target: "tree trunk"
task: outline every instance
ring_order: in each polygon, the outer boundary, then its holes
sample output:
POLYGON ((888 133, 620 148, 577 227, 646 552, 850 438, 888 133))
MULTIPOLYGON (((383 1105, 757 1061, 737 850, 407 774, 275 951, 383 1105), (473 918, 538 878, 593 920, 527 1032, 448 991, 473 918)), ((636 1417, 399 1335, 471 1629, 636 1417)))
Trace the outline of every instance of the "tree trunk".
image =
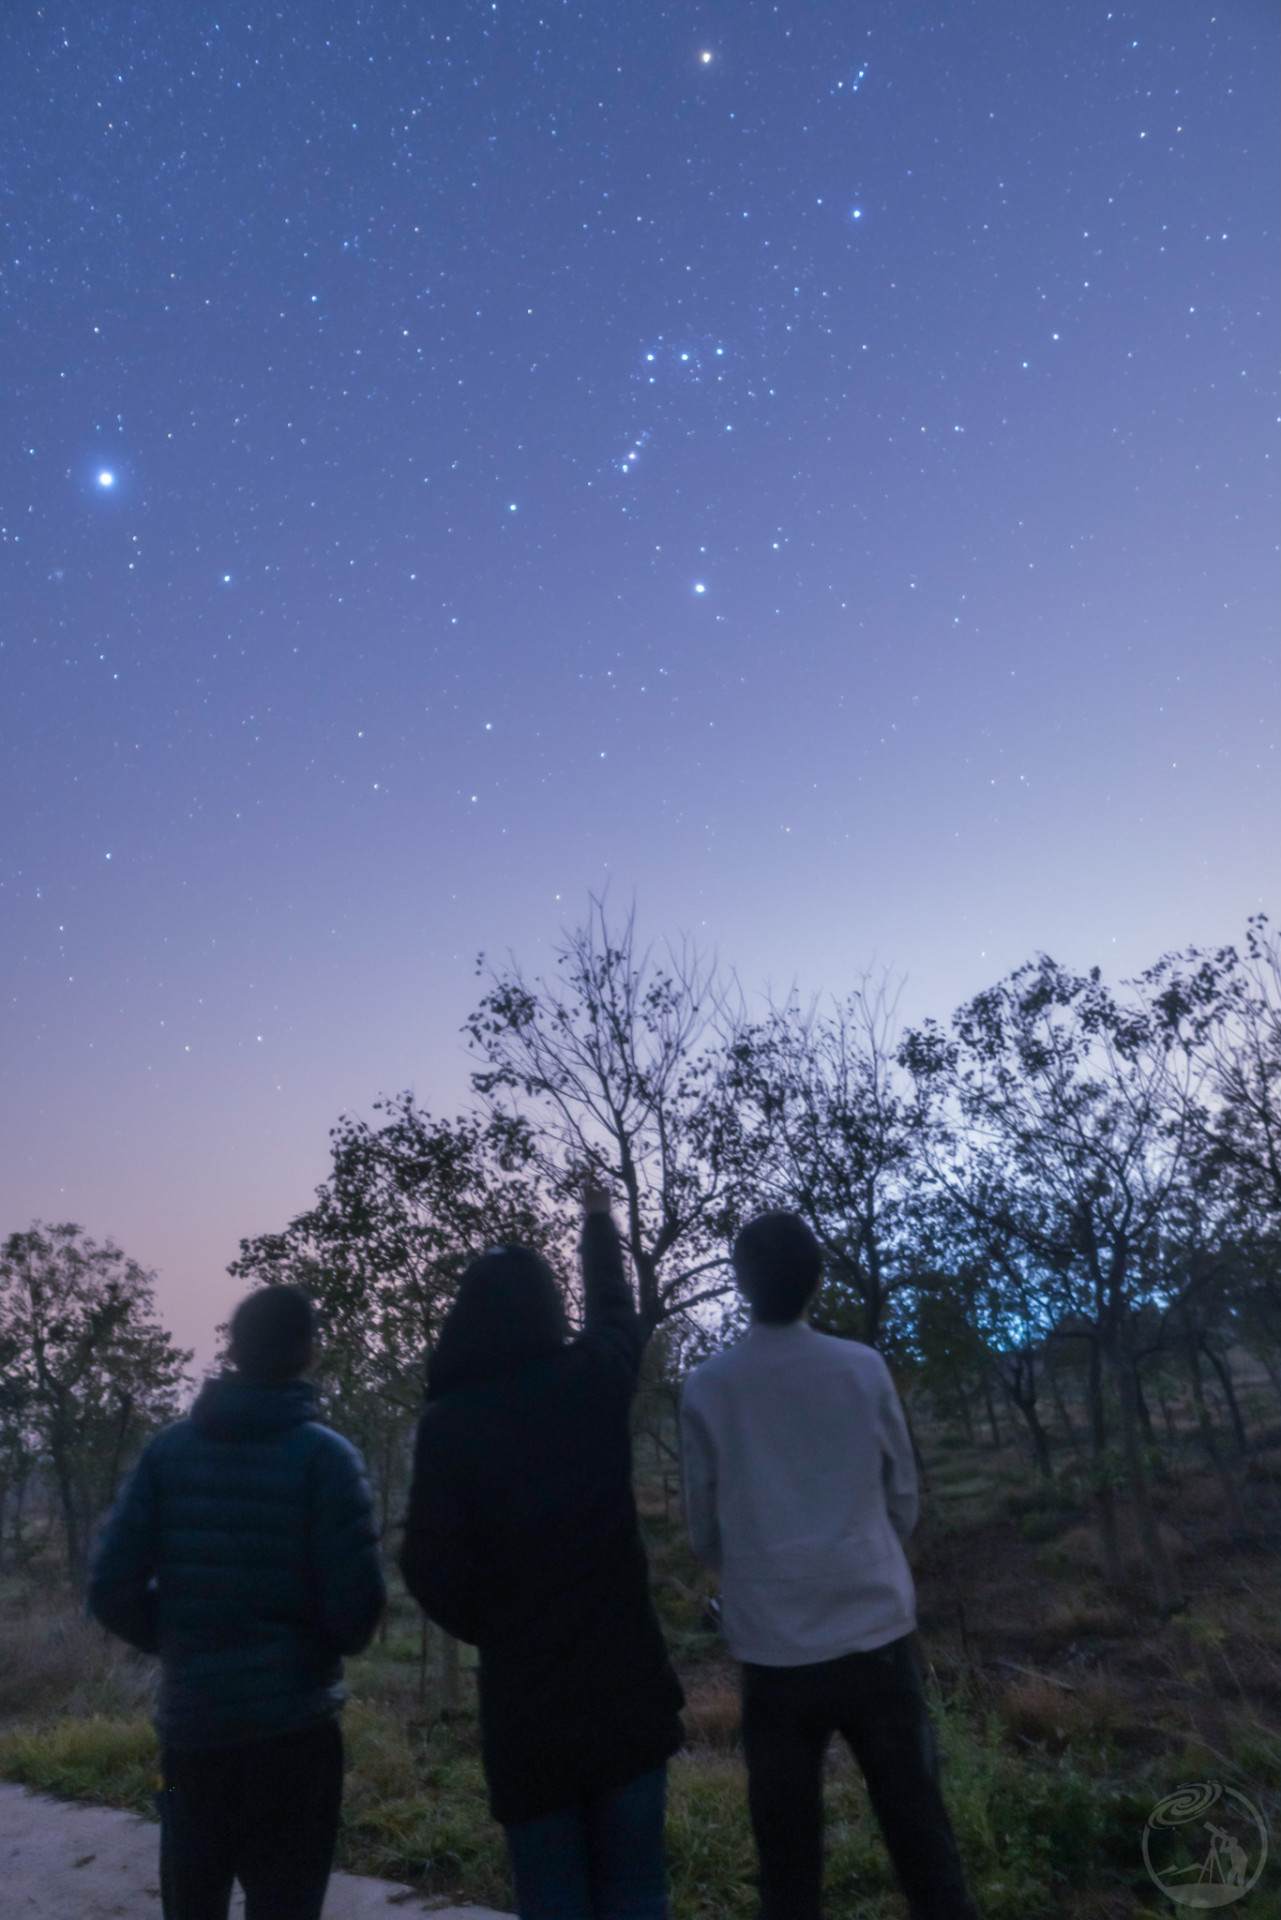
POLYGON ((1122 1439, 1130 1490, 1138 1531, 1151 1572, 1157 1605, 1164 1611, 1174 1603, 1175 1587, 1173 1571, 1161 1537, 1144 1466, 1140 1430, 1137 1370, 1129 1353, 1121 1353, 1113 1356, 1121 1419, 1122 1439))
POLYGON ((1078 1467, 1083 1465, 1083 1456, 1079 1437, 1069 1415, 1068 1409, 1059 1384, 1057 1367, 1047 1360, 1047 1369, 1051 1387, 1051 1392, 1057 1414, 1078 1467))
POLYGON ((1205 1396, 1200 1364, 1200 1352, 1197 1338, 1189 1329, 1187 1340, 1187 1355, 1193 1395, 1201 1438, 1212 1468, 1222 1485, 1230 1523, 1234 1532, 1243 1534, 1246 1530, 1245 1517, 1236 1483, 1221 1455, 1205 1396))
POLYGON ((1247 1451, 1247 1437, 1230 1370, 1225 1356, 1217 1354, 1210 1342, 1203 1338, 1200 1343, 1202 1350, 1214 1368, 1222 1387, 1232 1426, 1238 1455, 1243 1457, 1247 1451))
POLYGON ((1022 1418, 1028 1431, 1035 1471, 1043 1478, 1051 1481, 1053 1476, 1048 1437, 1037 1412, 1037 1391, 1034 1356, 1029 1352, 1020 1352, 1012 1356, 1012 1371, 1002 1368, 1001 1380, 1008 1397, 1022 1418))
POLYGON ((1032 1442, 1036 1469, 1041 1476, 1048 1481, 1053 1480, 1053 1471, 1048 1434, 1039 1419, 1035 1406, 1031 1404, 1026 1411, 1032 1442))
POLYGON ((114 1505, 120 1481, 129 1427, 133 1409, 133 1396, 126 1392, 121 1396, 111 1461, 106 1489, 105 1507, 109 1509, 114 1505))
POLYGON ((1149 1448, 1156 1450, 1158 1445, 1139 1370, 1139 1364, 1136 1360, 1129 1363, 1133 1377, 1134 1402, 1144 1442, 1149 1448))
POLYGON ((1096 1478, 1096 1501, 1104 1582, 1110 1587, 1120 1587, 1125 1579, 1118 1533, 1115 1494, 1107 1452, 1108 1442, 1102 1363, 1099 1340, 1091 1339, 1088 1380, 1092 1446, 1096 1478))
POLYGON ((61 1417, 52 1422, 49 1451, 62 1517, 69 1577, 74 1587, 79 1585, 83 1567, 83 1558, 78 1509, 66 1435, 63 1431, 61 1417))
POLYGON ((989 1375, 985 1371, 983 1383, 983 1390, 986 1410, 992 1441, 993 1450, 999 1452, 1003 1445, 1003 1439, 998 1422, 992 1395, 989 1375))
POLYGON ((1255 1355, 1263 1366, 1272 1385, 1279 1403, 1281 1403, 1281 1369, 1265 1354, 1259 1353, 1255 1355))

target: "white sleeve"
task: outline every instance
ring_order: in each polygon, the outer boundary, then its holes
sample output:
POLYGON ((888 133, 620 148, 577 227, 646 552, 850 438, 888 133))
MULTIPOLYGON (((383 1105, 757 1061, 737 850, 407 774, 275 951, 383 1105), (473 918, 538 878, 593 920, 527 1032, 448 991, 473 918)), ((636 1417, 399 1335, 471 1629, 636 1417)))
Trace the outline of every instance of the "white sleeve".
POLYGON ((688 1385, 682 1398, 681 1425, 685 1508, 688 1533, 696 1558, 716 1569, 721 1564, 721 1542, 716 1503, 716 1472, 715 1451, 710 1432, 701 1414, 691 1403, 688 1385))

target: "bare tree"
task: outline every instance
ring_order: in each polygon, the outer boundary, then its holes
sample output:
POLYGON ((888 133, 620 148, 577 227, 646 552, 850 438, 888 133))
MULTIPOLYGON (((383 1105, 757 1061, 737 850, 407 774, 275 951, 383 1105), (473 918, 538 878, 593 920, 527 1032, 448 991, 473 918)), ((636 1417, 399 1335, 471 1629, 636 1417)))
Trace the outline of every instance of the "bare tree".
POLYGON ((743 1103, 742 1124, 756 1144, 762 1194, 803 1214, 823 1247, 827 1276, 817 1313, 829 1330, 854 1334, 875 1347, 882 1343, 893 1298, 912 1278, 912 1205, 921 1164, 909 1093, 897 1060, 897 991, 888 973, 875 981, 869 975, 827 1011, 803 1007, 795 997, 738 1035, 733 1048, 734 1088, 743 1103))
POLYGON ((562 936, 553 976, 528 980, 514 959, 498 970, 478 965, 489 985, 464 1029, 484 1063, 472 1076, 496 1123, 531 1127, 540 1169, 557 1191, 568 1196, 589 1167, 621 1193, 622 1232, 637 1273, 642 1318, 647 1329, 725 1294, 730 1284, 726 1246, 751 1191, 752 1155, 731 1081, 729 1047, 734 1021, 717 967, 687 942, 666 949, 662 958, 636 944, 634 911, 612 928, 603 901, 592 898, 586 923, 562 936))

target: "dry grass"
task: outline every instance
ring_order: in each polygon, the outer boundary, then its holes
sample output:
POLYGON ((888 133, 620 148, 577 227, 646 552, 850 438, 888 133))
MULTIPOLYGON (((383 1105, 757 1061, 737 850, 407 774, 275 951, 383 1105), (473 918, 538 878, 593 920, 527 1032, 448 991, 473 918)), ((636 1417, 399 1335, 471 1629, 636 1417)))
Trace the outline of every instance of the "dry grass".
POLYGON ((710 1753, 732 1753, 739 1748, 741 1737, 741 1704, 737 1676, 732 1671, 715 1669, 707 1677, 691 1674, 686 1679, 685 1723, 691 1750, 710 1753))
MULTIPOLYGON (((935 1495, 916 1551, 923 1643, 946 1762, 944 1781, 980 1907, 989 1920, 1156 1920, 1138 1846, 1148 1808, 1179 1783, 1211 1776, 1241 1787, 1274 1820, 1281 1803, 1281 1573, 1276 1548, 1281 1452, 1255 1455, 1242 1489, 1254 1537, 1234 1542, 1223 1530, 1221 1488, 1208 1474, 1186 1470, 1157 1493, 1186 1608, 1170 1618, 1157 1613, 1134 1550, 1127 1588, 1116 1594, 1103 1587, 1089 1510, 1067 1484, 1047 1495, 1015 1456, 951 1447, 930 1462, 935 1495)), ((349 1764, 340 1859, 349 1868, 413 1881, 432 1893, 510 1906, 501 1835, 487 1815, 470 1674, 463 1674, 463 1713, 441 1720, 438 1677, 430 1663, 423 1683, 417 1615, 401 1594, 382 1640, 347 1668, 352 1697, 345 1719, 349 1764)), ((0 1591, 0 1774, 58 1792, 148 1810, 156 1755, 144 1713, 151 1666, 111 1642, 70 1608, 13 1585, 0 1591)), ((704 1582, 690 1561, 678 1521, 651 1499, 644 1519, 657 1600, 687 1689, 688 1746, 672 1767, 669 1834, 676 1920, 746 1920, 756 1909, 740 1741, 737 1672, 703 1617, 704 1582)), ((832 1920, 900 1920, 903 1913, 856 1769, 838 1744, 828 1760, 828 1911, 832 1920)), ((1241 1913, 1266 1910, 1264 1888, 1241 1913)))
POLYGON ((96 1715, 128 1719, 148 1711, 155 1665, 122 1645, 82 1614, 72 1610, 63 1602, 27 1612, 10 1611, 0 1634, 0 1720, 58 1715, 80 1719, 96 1715))

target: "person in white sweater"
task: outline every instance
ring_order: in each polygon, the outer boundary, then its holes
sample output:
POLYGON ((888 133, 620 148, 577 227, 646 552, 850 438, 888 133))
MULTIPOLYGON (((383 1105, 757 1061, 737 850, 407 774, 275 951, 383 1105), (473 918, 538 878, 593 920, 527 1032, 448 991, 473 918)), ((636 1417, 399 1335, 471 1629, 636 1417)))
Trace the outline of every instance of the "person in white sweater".
POLYGON ((693 1370, 681 1402, 686 1509, 693 1549, 720 1577, 722 1622, 731 1651, 743 1664, 743 1727, 751 1815, 758 1856, 762 1920, 822 1920, 822 1759, 833 1732, 841 1732, 858 1762, 914 1920, 976 1920, 938 1780, 938 1756, 912 1640, 915 1624, 914 1584, 903 1548, 917 1518, 917 1476, 904 1414, 886 1364, 874 1348, 813 1331, 804 1316, 821 1274, 821 1251, 811 1231, 795 1213, 770 1212, 744 1226, 732 1248, 736 1283, 753 1311, 747 1337, 693 1370))

